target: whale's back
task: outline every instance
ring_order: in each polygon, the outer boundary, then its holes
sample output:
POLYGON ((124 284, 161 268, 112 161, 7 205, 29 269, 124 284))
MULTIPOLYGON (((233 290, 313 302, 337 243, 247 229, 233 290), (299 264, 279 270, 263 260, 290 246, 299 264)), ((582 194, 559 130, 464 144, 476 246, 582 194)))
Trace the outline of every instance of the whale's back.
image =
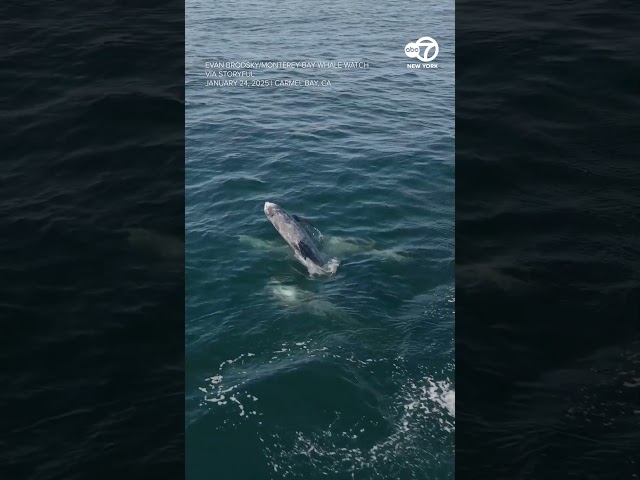
POLYGON ((297 220, 277 205, 266 201, 265 206, 265 213, 273 225, 287 243, 290 245, 299 261, 309 268, 310 273, 335 273, 340 261, 333 259, 329 262, 326 262, 324 257, 309 231, 299 224, 297 220))

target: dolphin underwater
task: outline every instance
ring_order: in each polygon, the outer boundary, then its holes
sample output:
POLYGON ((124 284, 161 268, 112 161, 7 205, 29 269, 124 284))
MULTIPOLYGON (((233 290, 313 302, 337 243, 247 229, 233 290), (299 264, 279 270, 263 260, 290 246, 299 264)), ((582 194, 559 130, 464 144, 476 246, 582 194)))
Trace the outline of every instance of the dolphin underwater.
POLYGON ((278 205, 270 202, 265 202, 264 207, 264 213, 278 232, 292 249, 297 260, 305 266, 311 275, 331 275, 335 273, 339 265, 339 262, 335 257, 327 262, 309 233, 299 224, 306 221, 294 215, 290 215, 278 205))

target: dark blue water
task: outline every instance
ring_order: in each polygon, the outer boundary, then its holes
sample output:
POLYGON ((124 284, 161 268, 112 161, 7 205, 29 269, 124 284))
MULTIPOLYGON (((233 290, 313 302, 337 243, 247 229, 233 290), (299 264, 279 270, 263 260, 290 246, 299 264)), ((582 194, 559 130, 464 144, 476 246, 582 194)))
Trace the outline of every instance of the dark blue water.
POLYGON ((0 315, 3 325, 0 340, 1 383, 0 468, 1 478, 112 478, 124 475, 146 478, 183 474, 183 243, 184 187, 182 6, 161 0, 152 16, 142 7, 123 8, 120 2, 104 2, 87 10, 56 2, 26 2, 16 8, 3 3, 0 24, 3 97, 0 118, 3 159, 0 165, 0 315))
POLYGON ((456 83, 456 281, 457 467, 458 478, 638 479, 640 408, 638 392, 640 296, 638 236, 639 227, 637 111, 639 107, 636 22, 630 15, 638 12, 636 3, 628 2, 617 11, 604 1, 594 0, 579 3, 549 2, 520 4, 459 2, 456 9, 457 78, 456 83))
POLYGON ((454 247, 454 3, 402 7, 396 3, 286 1, 275 4, 242 1, 217 3, 187 2, 186 91, 186 407, 187 471, 188 479, 221 478, 453 478, 455 416, 453 251, 454 247), (367 61, 370 68, 333 70, 272 70, 255 72, 258 79, 331 80, 327 87, 206 87, 206 61, 367 61), (342 261, 334 278, 312 278, 295 259, 261 210, 265 201, 276 202, 290 212, 309 218, 324 236, 324 252, 342 261), (429 34, 440 44, 439 69, 415 71, 407 69, 404 45, 429 34))
MULTIPOLYGON (((434 35, 443 48, 439 64, 452 70, 452 10, 428 6, 308 4, 204 6, 189 18, 198 44, 187 78, 198 100, 190 103, 191 153, 199 164, 200 185, 190 181, 199 206, 188 211, 201 257, 191 264, 187 289, 200 288, 189 307, 203 312, 188 319, 187 428, 190 476, 226 478, 438 478, 452 477, 453 420, 449 393, 457 392, 457 478, 638 478, 639 425, 638 260, 637 90, 635 2, 616 12, 601 0, 580 3, 522 4, 509 11, 499 2, 457 4, 458 90, 456 201, 458 379, 453 381, 451 263, 451 133, 446 114, 452 80, 441 71, 398 73, 390 52, 421 35, 434 35), (369 70, 334 73, 331 92, 241 92, 201 90, 202 62, 218 56, 283 60, 368 59, 369 70), (310 281, 259 211, 264 195, 315 221, 343 261, 335 279, 310 281), (234 387, 225 405, 210 394, 234 387), (355 51, 340 38, 354 39, 355 51)), ((183 81, 182 7, 161 1, 124 10, 119 1, 76 11, 67 3, 27 2, 1 5, 3 87, 0 228, 2 409, 0 444, 1 478, 178 477, 184 474, 183 319, 183 81)))

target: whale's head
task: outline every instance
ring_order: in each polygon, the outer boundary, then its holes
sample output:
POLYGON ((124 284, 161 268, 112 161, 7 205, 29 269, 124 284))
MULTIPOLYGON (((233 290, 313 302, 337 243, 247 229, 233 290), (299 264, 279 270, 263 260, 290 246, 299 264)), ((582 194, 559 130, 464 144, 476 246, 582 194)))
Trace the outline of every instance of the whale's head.
POLYGON ((264 212, 269 220, 281 235, 285 236, 287 232, 291 231, 294 226, 294 222, 288 213, 277 204, 269 202, 265 202, 264 207, 264 212))
POLYGON ((298 237, 301 232, 300 229, 293 218, 279 205, 269 202, 264 202, 264 213, 278 232, 295 251, 295 247, 292 244, 293 239, 298 237))
POLYGON ((340 261, 334 259, 325 266, 323 256, 311 236, 298 224, 298 220, 295 216, 291 216, 277 204, 269 202, 265 202, 264 207, 264 213, 277 231, 289 245, 293 250, 297 259, 306 266, 311 274, 334 274, 340 261))
POLYGON ((265 215, 269 218, 271 218, 275 215, 281 213, 282 211, 281 207, 274 203, 268 202, 267 200, 264 205, 264 211, 265 215))

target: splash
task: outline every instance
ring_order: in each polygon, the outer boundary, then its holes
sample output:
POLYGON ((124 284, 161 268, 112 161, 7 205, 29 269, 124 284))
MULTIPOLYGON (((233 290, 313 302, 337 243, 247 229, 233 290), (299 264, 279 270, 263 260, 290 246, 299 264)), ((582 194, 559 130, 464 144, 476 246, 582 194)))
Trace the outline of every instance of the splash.
POLYGON ((215 374, 207 378, 207 386, 199 388, 205 394, 201 405, 211 409, 223 409, 225 413, 221 428, 233 428, 241 422, 253 421, 269 467, 281 476, 291 478, 308 478, 310 466, 322 476, 341 477, 351 474, 374 479, 398 478, 400 474, 421 479, 426 473, 438 471, 441 463, 453 463, 455 424, 455 389, 450 376, 453 372, 452 365, 439 372, 418 372, 402 357, 361 357, 343 346, 331 348, 309 339, 282 343, 276 348, 255 353, 246 353, 222 362, 215 374), (272 424, 267 428, 261 428, 266 413, 260 409, 261 402, 251 391, 253 382, 259 381, 247 374, 247 370, 255 371, 270 364, 290 364, 290 357, 300 358, 305 356, 320 361, 332 361, 347 365, 363 374, 374 366, 388 373, 389 382, 394 391, 382 407, 386 424, 383 430, 373 417, 341 419, 338 411, 334 420, 321 428, 295 432, 272 424))

